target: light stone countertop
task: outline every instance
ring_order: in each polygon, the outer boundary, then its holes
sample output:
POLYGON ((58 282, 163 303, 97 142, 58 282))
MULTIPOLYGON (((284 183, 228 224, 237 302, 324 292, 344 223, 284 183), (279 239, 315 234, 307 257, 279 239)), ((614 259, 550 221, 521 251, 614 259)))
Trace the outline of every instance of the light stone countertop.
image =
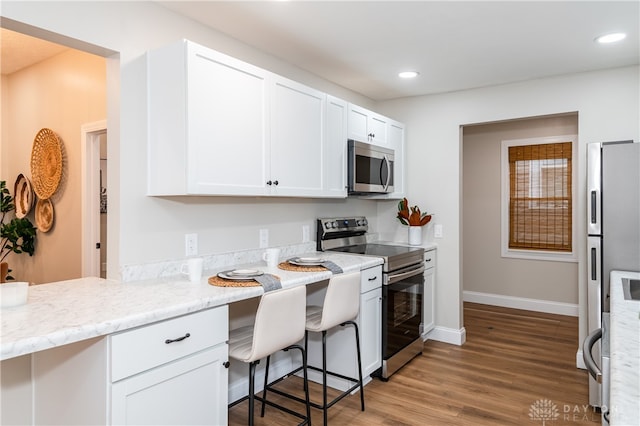
MULTIPOLYGON (((125 282, 95 278, 85 278, 30 286, 27 305, 1 309, 0 360, 7 359, 91 338, 110 334, 132 328, 261 295, 263 291, 261 286, 245 288, 217 287, 208 284, 207 278, 226 268, 214 270, 206 270, 200 283, 191 283, 184 277, 171 277, 125 282)), ((331 272, 296 272, 277 269, 269 270, 263 262, 250 264, 233 265, 238 268, 252 268, 276 274, 280 277, 283 288, 309 284, 331 278, 331 272)), ((383 263, 382 258, 366 257, 328 252, 310 252, 299 256, 320 256, 341 266, 345 273, 369 268, 383 263)))
POLYGON ((624 426, 640 424, 640 301, 624 300, 622 285, 622 278, 640 279, 640 273, 612 271, 610 279, 611 285, 610 293, 611 297, 610 306, 610 406, 610 424, 624 426))

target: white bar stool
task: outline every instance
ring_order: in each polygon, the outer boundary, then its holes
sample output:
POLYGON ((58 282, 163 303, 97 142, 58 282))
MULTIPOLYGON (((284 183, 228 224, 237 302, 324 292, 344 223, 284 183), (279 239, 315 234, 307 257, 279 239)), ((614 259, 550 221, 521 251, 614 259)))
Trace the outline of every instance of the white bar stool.
POLYGON ((249 403, 248 424, 252 426, 254 422, 254 399, 262 401, 264 414, 264 402, 303 420, 300 425, 310 424, 310 409, 307 379, 306 356, 306 349, 297 344, 305 334, 305 321, 306 289, 304 285, 293 288, 271 291, 262 295, 257 311, 254 325, 232 330, 229 337, 229 357, 249 364, 249 391, 247 396, 229 405, 229 408, 248 399, 249 403), (255 369, 260 360, 280 350, 290 349, 299 349, 302 354, 302 366, 306 400, 299 400, 306 405, 306 416, 255 395, 255 369))
MULTIPOLYGON (((318 306, 308 306, 306 314, 305 351, 307 348, 309 332, 322 332, 322 369, 310 365, 307 368, 322 372, 322 385, 323 401, 321 405, 310 401, 312 407, 323 410, 323 417, 324 425, 327 426, 327 413, 328 409, 359 387, 361 403, 361 410, 365 411, 364 395, 363 391, 361 359, 358 326, 353 320, 357 317, 360 305, 360 272, 334 275, 329 282, 322 307, 318 306), (327 370, 326 334, 328 330, 339 325, 341 326, 350 325, 354 326, 357 353, 358 375, 357 379, 333 372, 327 370), (339 395, 331 401, 327 401, 327 374, 356 383, 354 385, 339 395)), ((267 367, 265 373, 265 385, 263 393, 263 411, 267 390, 303 403, 302 399, 272 387, 282 379, 279 379, 267 386, 269 359, 267 357, 267 367)), ((303 367, 294 370, 291 374, 300 371, 303 367)))

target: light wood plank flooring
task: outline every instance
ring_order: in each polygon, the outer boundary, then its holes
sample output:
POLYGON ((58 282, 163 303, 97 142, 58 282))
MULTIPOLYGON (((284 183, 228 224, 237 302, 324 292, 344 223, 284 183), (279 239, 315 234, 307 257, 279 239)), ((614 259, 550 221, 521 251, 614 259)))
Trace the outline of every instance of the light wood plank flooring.
MULTIPOLYGON (((586 371, 575 368, 575 358, 578 345, 578 318, 474 304, 465 302, 463 315, 468 338, 462 347, 428 340, 422 355, 411 361, 385 383, 375 379, 365 387, 366 412, 360 411, 358 394, 349 396, 329 410, 329 425, 542 425, 545 419, 547 425, 600 425, 600 415, 588 406, 588 379, 586 371), (543 410, 532 413, 532 406, 543 410)), ((297 424, 298 419, 268 407, 265 417, 260 419, 258 407, 255 419, 255 425, 278 425, 297 424)), ((244 425, 247 421, 247 402, 232 407, 229 413, 229 425, 244 425)), ((287 390, 296 391, 302 386, 298 378, 288 378, 283 385, 287 390)), ((319 410, 312 409, 312 424, 322 425, 322 416, 319 410)), ((319 386, 311 384, 312 400, 319 401, 319 386)), ((300 407, 285 400, 284 403, 302 411, 300 407)), ((283 401, 274 396, 274 400, 283 401)))

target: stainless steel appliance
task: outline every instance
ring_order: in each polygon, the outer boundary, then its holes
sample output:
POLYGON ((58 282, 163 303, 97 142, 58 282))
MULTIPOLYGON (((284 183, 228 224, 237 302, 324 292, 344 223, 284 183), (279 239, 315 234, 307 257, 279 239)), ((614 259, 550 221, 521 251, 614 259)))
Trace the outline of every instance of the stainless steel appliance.
POLYGON ((604 423, 607 417, 608 397, 608 369, 597 336, 601 335, 602 347, 608 340, 608 331, 603 324, 609 309, 610 272, 613 270, 640 271, 640 144, 629 141, 620 142, 592 143, 587 145, 588 229, 588 319, 589 335, 583 347, 583 356, 592 376, 589 385, 589 403, 602 409, 604 423), (598 369, 601 376, 602 384, 598 382, 598 369))
POLYGON ((375 256, 383 259, 382 318, 382 367, 374 374, 385 381, 396 371, 417 355, 422 354, 423 342, 421 337, 422 319, 422 308, 424 288, 424 248, 367 243, 368 223, 366 217, 341 217, 339 218, 322 218, 317 220, 317 250, 322 251, 336 251, 364 256, 375 256))
POLYGON ((359 142, 351 139, 348 142, 348 193, 356 195, 383 193, 391 193, 394 189, 394 151, 389 149, 363 142, 359 142))

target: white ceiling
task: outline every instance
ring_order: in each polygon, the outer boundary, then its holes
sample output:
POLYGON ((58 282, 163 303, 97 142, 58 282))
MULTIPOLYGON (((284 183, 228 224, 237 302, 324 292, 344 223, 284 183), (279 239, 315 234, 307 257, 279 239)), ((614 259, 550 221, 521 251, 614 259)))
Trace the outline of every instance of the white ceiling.
POLYGON ((185 1, 161 2, 165 7, 200 22, 294 65, 376 100, 445 92, 580 72, 638 64, 640 55, 640 2, 636 1, 494 1, 250 1, 185 1), (614 45, 604 46, 594 43, 594 37, 613 31, 627 31, 628 39, 614 45), (406 69, 418 70, 421 76, 413 80, 400 80, 396 73, 406 69))
MULTIPOLYGON (((202 23, 256 48, 335 83, 376 100, 446 92, 586 71, 640 64, 640 1, 512 1, 477 1, 185 1, 159 2, 166 7, 202 23), (629 36, 622 42, 607 47, 594 43, 594 37, 613 31, 625 31, 629 36), (398 71, 412 69, 422 73, 416 80, 402 80, 397 77, 398 71)), ((0 72, 7 74, 60 53, 65 47, 2 29, 0 33, 1 53, 0 72)))

